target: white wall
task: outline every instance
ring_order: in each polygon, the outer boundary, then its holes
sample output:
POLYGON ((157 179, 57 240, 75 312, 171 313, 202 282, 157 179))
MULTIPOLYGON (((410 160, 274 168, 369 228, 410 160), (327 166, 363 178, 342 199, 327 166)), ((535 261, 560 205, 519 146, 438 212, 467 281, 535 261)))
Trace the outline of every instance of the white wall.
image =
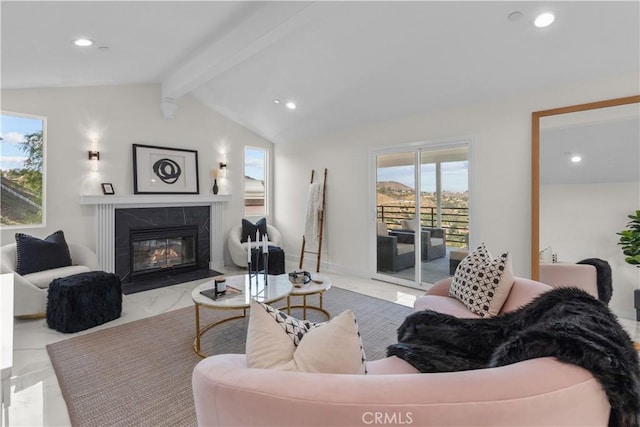
POLYGON ((611 266, 614 292, 610 304, 617 312, 625 317, 633 318, 632 307, 628 304, 630 296, 640 281, 640 269, 625 263, 616 233, 624 229, 628 221, 627 216, 640 208, 640 183, 619 183, 572 185, 549 185, 540 187, 540 249, 550 246, 553 252, 558 254, 558 262, 577 262, 583 259, 596 257, 608 261, 611 266))
POLYGON ((219 181, 221 194, 232 194, 232 199, 225 213, 228 228, 239 223, 243 214, 244 146, 272 147, 271 143, 232 121, 216 113, 188 95, 178 100, 179 105, 174 119, 164 119, 159 108, 160 90, 158 85, 134 85, 130 86, 2 90, 2 110, 47 117, 46 164, 46 228, 2 229, 1 236, 3 244, 14 241, 14 232, 19 231, 42 237, 59 229, 64 230, 68 240, 83 243, 93 247, 95 243, 93 207, 79 205, 80 194, 101 194, 100 182, 112 182, 117 194, 133 194, 132 144, 136 143, 198 150, 200 194, 211 194, 212 183, 208 171, 224 159, 228 164, 227 176, 219 181), (97 171, 91 170, 95 162, 87 161, 87 151, 92 148, 90 134, 97 134, 97 148, 101 153, 97 171))
MULTIPOLYGON (((375 235, 373 213, 368 204, 369 153, 371 149, 411 142, 468 137, 472 138, 471 192, 471 246, 484 241, 493 252, 508 250, 513 254, 516 275, 530 276, 530 240, 531 112, 551 108, 629 95, 638 93, 638 73, 604 80, 518 95, 511 98, 430 112, 346 130, 290 144, 279 144, 274 147, 274 193, 272 222, 283 232, 285 250, 289 259, 299 256, 310 171, 328 168, 327 211, 323 256, 324 268, 369 277, 375 268, 373 241, 375 235)), ((79 196, 83 193, 100 193, 99 182, 112 182, 118 194, 132 194, 132 166, 131 143, 141 143, 198 149, 199 155, 201 193, 209 194, 211 184, 207 171, 222 159, 229 163, 227 178, 221 182, 221 192, 234 195, 227 213, 227 228, 236 224, 243 215, 242 189, 244 145, 270 147, 269 142, 188 97, 181 98, 175 120, 164 119, 159 110, 160 89, 156 85, 14 90, 2 90, 2 110, 47 117, 47 226, 43 229, 2 229, 2 243, 12 242, 16 230, 42 236, 62 228, 70 240, 94 245, 93 208, 79 206, 79 196), (101 154, 98 171, 93 173, 85 152, 92 146, 88 135, 93 131, 99 132, 98 147, 101 154)), ((632 295, 626 295, 625 310, 632 310, 632 295)), ((313 256, 307 256, 307 269, 315 265, 313 256)))
MULTIPOLYGON (((295 257, 299 254, 310 170, 328 168, 326 239, 323 251, 324 269, 340 271, 371 278, 375 269, 374 244, 375 229, 373 209, 369 205, 369 151, 374 148, 413 142, 468 137, 472 138, 471 191, 471 246, 484 241, 492 252, 511 251, 516 276, 530 277, 531 183, 531 113, 535 111, 611 98, 638 94, 638 73, 604 80, 516 95, 511 98, 436 111, 345 130, 333 134, 288 144, 275 144, 275 188, 286 186, 287 192, 277 191, 275 202, 275 217, 285 239, 285 249, 288 255, 295 257)), ((632 295, 627 295, 626 309, 632 295)), ((312 268, 316 263, 309 263, 306 268, 312 268)))

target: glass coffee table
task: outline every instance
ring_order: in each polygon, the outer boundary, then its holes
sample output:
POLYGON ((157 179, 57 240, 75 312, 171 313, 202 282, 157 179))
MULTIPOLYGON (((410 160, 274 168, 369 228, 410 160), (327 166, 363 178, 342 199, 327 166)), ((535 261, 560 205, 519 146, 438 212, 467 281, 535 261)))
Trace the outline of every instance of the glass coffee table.
POLYGON ((221 295, 215 300, 200 293, 215 288, 215 283, 213 279, 198 286, 192 291, 192 299, 195 305, 195 313, 196 335, 193 346, 195 353, 202 357, 208 357, 201 349, 201 341, 203 334, 220 324, 228 321, 245 317, 252 300, 268 304, 286 298, 292 290, 292 285, 286 274, 276 276, 268 275, 266 286, 264 276, 259 274, 257 280, 254 275, 250 283, 248 275, 226 276, 226 282, 227 290, 225 295, 221 295), (200 307, 219 310, 242 310, 242 313, 209 323, 201 328, 200 323, 200 307))

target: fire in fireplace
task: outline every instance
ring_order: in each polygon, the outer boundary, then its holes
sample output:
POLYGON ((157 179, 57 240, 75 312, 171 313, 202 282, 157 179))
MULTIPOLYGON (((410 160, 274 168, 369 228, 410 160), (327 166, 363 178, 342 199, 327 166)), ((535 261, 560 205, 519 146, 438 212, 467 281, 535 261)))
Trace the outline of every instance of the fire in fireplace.
POLYGON ((131 277, 172 270, 180 270, 184 271, 197 269, 198 263, 198 229, 196 225, 190 226, 183 226, 136 229, 130 229, 131 252, 131 277))

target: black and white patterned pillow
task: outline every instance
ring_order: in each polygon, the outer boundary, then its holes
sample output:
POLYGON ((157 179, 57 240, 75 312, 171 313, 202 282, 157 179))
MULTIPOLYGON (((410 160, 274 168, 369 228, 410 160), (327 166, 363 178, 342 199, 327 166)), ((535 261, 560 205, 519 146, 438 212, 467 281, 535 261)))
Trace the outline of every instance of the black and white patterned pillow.
POLYGON ((314 372, 353 374, 367 374, 366 359, 357 322, 351 310, 347 310, 328 321, 319 323, 297 319, 264 303, 252 301, 246 344, 247 363, 251 367, 266 369, 275 369, 314 372))
MULTIPOLYGON (((279 310, 261 302, 256 303, 261 304, 268 314, 272 316, 277 323, 282 327, 287 335, 292 339, 295 346, 299 346, 298 345, 306 333, 313 329, 328 323, 326 322, 312 322, 295 318, 279 310)), ((366 366, 366 357, 357 322, 354 316, 353 319, 360 344, 361 359, 362 363, 365 368, 365 374, 367 373, 366 366)))
POLYGON ((298 346, 299 342, 308 331, 323 324, 324 322, 317 323, 298 319, 266 304, 258 302, 275 321, 282 327, 285 332, 292 340, 295 346, 298 346))
POLYGON ((462 260, 455 273, 451 284, 449 294, 459 300, 471 311, 483 317, 489 317, 497 315, 505 302, 515 279, 513 272, 509 253, 505 253, 493 260, 483 242, 479 247, 462 260))

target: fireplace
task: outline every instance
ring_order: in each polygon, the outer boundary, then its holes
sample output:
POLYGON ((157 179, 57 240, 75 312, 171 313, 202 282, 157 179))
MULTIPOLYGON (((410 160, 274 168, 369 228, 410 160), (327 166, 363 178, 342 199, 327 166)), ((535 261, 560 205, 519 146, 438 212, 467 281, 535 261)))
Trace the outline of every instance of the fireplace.
POLYGON ((210 252, 210 210, 208 206, 189 206, 187 207, 165 207, 117 209, 115 213, 115 272, 121 279, 124 288, 128 293, 129 283, 145 281, 163 276, 168 277, 197 270, 209 270, 210 252))
POLYGON ((228 195, 126 195, 81 195, 81 205, 95 207, 96 252, 103 270, 118 275, 122 282, 122 289, 124 294, 201 279, 204 274, 218 274, 214 270, 224 266, 225 216, 226 205, 232 197, 228 195), (132 281, 130 252, 131 248, 130 229, 183 226, 196 225, 198 229, 197 250, 197 270, 174 275, 174 269, 170 269, 163 280, 161 273, 148 278, 144 277, 132 281))
POLYGON ((159 273, 192 271, 198 268, 197 256, 198 252, 198 226, 187 226, 142 228, 130 229, 130 250, 131 274, 132 278, 159 273))

